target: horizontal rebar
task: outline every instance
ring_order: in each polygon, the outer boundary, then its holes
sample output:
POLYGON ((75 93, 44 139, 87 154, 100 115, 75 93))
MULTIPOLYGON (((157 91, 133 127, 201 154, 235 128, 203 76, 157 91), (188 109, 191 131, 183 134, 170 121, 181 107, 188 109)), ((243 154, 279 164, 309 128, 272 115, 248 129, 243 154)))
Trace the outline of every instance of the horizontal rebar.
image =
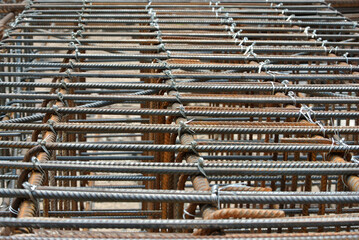
MULTIPOLYGON (((79 124, 53 124, 52 126, 44 124, 30 124, 4 123, 0 122, 0 129, 34 130, 48 131, 52 129, 59 131, 68 131, 72 132, 77 131, 82 132, 84 131, 88 133, 93 132, 120 132, 124 133, 145 132, 179 133, 178 131, 193 132, 197 134, 210 133, 235 134, 319 134, 324 131, 318 126, 292 126, 288 125, 288 129, 286 125, 268 126, 262 125, 250 127, 250 126, 232 124, 228 125, 224 123, 220 125, 213 125, 199 126, 195 124, 188 125, 183 130, 181 125, 175 125, 145 124, 137 125, 126 124, 118 125, 120 124, 103 125, 85 124, 87 125, 79 124)), ((342 134, 350 134, 359 133, 359 127, 355 126, 325 126, 325 134, 335 134, 338 132, 342 134)))
MULTIPOLYGON (((317 164, 313 164, 307 163, 301 166, 301 163, 276 164, 242 163, 244 164, 229 163, 225 164, 205 164, 205 173, 212 176, 221 175, 262 175, 264 174, 273 176, 286 174, 289 175, 329 175, 352 174, 358 174, 357 164, 352 163, 338 164, 331 163, 327 164, 323 163, 317 164)), ((57 161, 53 163, 42 163, 41 166, 44 170, 69 170, 85 172, 111 172, 134 173, 179 174, 197 174, 201 172, 196 165, 177 164, 145 163, 127 163, 105 162, 88 163, 82 162, 61 162, 57 161)), ((37 169, 32 163, 11 162, 1 161, 0 166, 3 168, 30 169, 37 169)))
POLYGON ((309 227, 316 226, 354 226, 359 225, 359 218, 355 215, 339 215, 335 217, 320 217, 288 218, 266 219, 237 219, 225 220, 221 219, 211 220, 170 220, 166 219, 162 220, 110 220, 88 219, 69 219, 43 218, 34 219, 28 218, 22 218, 18 219, 12 218, 0 218, 0 225, 4 227, 39 227, 68 228, 80 227, 85 228, 175 228, 179 229, 206 228, 257 228, 290 227, 305 226, 309 227))

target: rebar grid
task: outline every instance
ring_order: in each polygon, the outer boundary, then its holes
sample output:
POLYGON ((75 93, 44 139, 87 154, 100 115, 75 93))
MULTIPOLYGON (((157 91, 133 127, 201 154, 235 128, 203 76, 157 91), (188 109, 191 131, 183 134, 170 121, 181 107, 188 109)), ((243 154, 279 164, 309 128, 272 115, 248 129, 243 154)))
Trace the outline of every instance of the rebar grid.
POLYGON ((359 84, 358 23, 350 20, 322 0, 155 1, 91 0, 35 0, 20 3, 0 4, 0 12, 5 16, 0 22, 1 46, 0 59, 0 115, 0 196, 2 200, 0 219, 1 234, 6 239, 117 239, 121 238, 140 239, 218 239, 222 238, 255 239, 339 239, 358 238, 359 214, 359 142, 359 84))

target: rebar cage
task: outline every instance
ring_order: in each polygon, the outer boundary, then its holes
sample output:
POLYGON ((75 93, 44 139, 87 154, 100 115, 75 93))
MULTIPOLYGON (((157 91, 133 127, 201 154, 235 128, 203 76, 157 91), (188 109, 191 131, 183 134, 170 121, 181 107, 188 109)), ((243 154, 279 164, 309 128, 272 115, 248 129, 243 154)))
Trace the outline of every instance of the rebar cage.
POLYGON ((359 159, 358 155, 359 110, 358 23, 350 20, 322 0, 241 0, 209 1, 35 0, 24 3, 0 4, 1 11, 5 17, 0 23, 1 49, 0 120, 0 195, 2 199, 0 222, 2 239, 85 239, 106 238, 157 239, 222 238, 255 239, 358 239, 359 213, 359 159))

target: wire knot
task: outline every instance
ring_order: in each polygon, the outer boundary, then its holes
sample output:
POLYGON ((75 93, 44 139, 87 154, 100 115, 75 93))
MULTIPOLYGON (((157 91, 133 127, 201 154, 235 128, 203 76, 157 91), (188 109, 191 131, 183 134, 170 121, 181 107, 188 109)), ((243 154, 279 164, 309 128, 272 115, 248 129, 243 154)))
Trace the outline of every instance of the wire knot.
POLYGON ((25 188, 24 189, 28 190, 28 193, 29 197, 33 203, 37 204, 37 200, 35 198, 33 194, 36 190, 37 186, 29 183, 27 182, 25 182, 21 185, 25 188))
POLYGON ((262 68, 264 67, 266 72, 267 72, 266 65, 270 64, 272 62, 268 59, 267 59, 264 61, 259 63, 258 72, 259 73, 261 73, 262 68))
POLYGON ((33 156, 31 159, 31 161, 33 164, 34 168, 38 170, 42 175, 45 175, 45 172, 41 166, 40 163, 39 159, 37 157, 33 156))
POLYGON ((195 133, 191 128, 190 130, 190 126, 187 124, 193 121, 195 119, 190 119, 192 120, 184 121, 179 121, 178 136, 182 136, 180 135, 185 132, 192 134, 196 134, 195 133))
POLYGON ((51 155, 47 148, 46 147, 46 140, 38 140, 38 143, 46 154, 49 156, 51 156, 51 155))
POLYGON ((258 55, 255 53, 254 52, 254 47, 256 43, 257 42, 253 42, 251 45, 246 48, 246 50, 243 55, 247 55, 247 57, 251 56, 251 55, 255 57, 258 55))
POLYGON ((64 96, 61 92, 57 92, 58 97, 59 101, 61 101, 62 104, 67 107, 68 106, 67 102, 64 98, 64 96))
POLYGON ((190 213, 185 209, 183 209, 183 216, 182 214, 183 219, 187 219, 186 218, 185 216, 187 216, 185 215, 190 216, 195 218, 196 216, 190 213))

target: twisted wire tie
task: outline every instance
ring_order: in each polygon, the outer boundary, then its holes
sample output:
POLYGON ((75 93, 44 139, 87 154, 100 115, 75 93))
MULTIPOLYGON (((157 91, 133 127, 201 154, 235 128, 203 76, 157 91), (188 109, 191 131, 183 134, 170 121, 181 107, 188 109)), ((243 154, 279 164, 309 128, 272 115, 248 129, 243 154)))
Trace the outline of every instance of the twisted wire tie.
POLYGON ((204 169, 204 159, 201 157, 200 156, 197 160, 197 167, 200 172, 204 177, 208 178, 208 177, 204 169))
POLYGON ((39 159, 37 157, 33 156, 31 159, 31 161, 33 164, 34 168, 38 170, 42 175, 45 175, 45 172, 41 166, 39 159))
POLYGON ((43 140, 38 140, 38 142, 41 147, 45 153, 49 156, 50 156, 50 153, 46 147, 46 140, 45 139, 43 140))
POLYGON ((49 126, 50 130, 55 134, 56 137, 57 135, 57 133, 54 128, 55 121, 54 121, 50 119, 46 122, 50 125, 49 126))
POLYGON ((147 13, 151 15, 151 20, 154 21, 156 20, 154 19, 157 19, 156 13, 157 12, 153 11, 152 7, 149 12, 147 13))
POLYGON ((326 55, 327 51, 327 47, 324 45, 329 41, 327 40, 323 40, 322 43, 322 47, 324 48, 324 52, 326 55))
POLYGON ((83 9, 85 6, 86 8, 87 0, 82 0, 83 9))
POLYGON ((293 100, 293 104, 296 105, 296 96, 294 92, 292 91, 290 91, 290 93, 289 91, 287 95, 293 100))
POLYGON ((301 114, 308 122, 313 123, 314 123, 313 118, 312 120, 311 113, 313 112, 312 107, 310 107, 304 104, 302 104, 300 109, 299 112, 300 113, 299 118, 300 118, 301 114))
POLYGON ((269 59, 267 59, 264 61, 259 63, 258 72, 259 73, 261 73, 262 68, 264 67, 266 72, 267 72, 266 64, 267 65, 271 63, 269 59))
POLYGON ((36 211, 39 216, 40 214, 39 201, 35 198, 33 194, 36 190, 37 186, 29 183, 27 182, 25 182, 21 185, 25 188, 23 189, 26 189, 30 199, 31 199, 31 200, 35 205, 36 211))
POLYGON ((247 47, 245 53, 242 55, 248 55, 245 57, 249 57, 251 55, 255 57, 258 55, 255 53, 254 54, 254 49, 253 47, 255 46, 256 42, 254 42, 249 46, 247 47))
POLYGON ((166 52, 165 44, 163 43, 159 44, 158 47, 157 52, 166 52))
POLYGON ((292 20, 291 20, 294 16, 295 18, 295 14, 293 14, 289 16, 286 20, 287 21, 291 23, 292 23, 292 20))
POLYGON ((76 62, 77 61, 79 61, 79 57, 80 53, 78 48, 78 44, 77 46, 74 42, 70 42, 69 45, 72 47, 74 47, 75 55, 76 62))
POLYGON ((282 16, 283 15, 287 14, 285 13, 289 11, 288 9, 283 9, 281 12, 282 16))
POLYGON ((175 96, 178 103, 182 106, 183 106, 183 104, 180 98, 181 96, 179 92, 178 93, 177 91, 175 96))
POLYGON ((276 82, 276 75, 274 75, 278 73, 276 72, 275 72, 268 70, 270 71, 267 71, 265 72, 273 77, 273 82, 276 82))
POLYGON ((238 45, 240 48, 241 46, 241 53, 243 50, 243 46, 242 45, 248 41, 248 38, 246 37, 244 37, 240 42, 238 45))
POLYGON ((18 215, 19 211, 18 213, 18 210, 14 210, 16 209, 12 208, 11 204, 8 209, 9 209, 9 212, 14 213, 12 214, 18 215))
POLYGON ((189 128, 191 127, 187 124, 193 121, 195 119, 190 119, 190 120, 183 122, 185 121, 181 121, 179 122, 178 135, 180 137, 182 133, 186 132, 191 134, 195 134, 195 131, 189 128))
POLYGON ((359 155, 355 155, 357 156, 353 155, 351 158, 351 162, 358 164, 359 164, 359 155))
MULTIPOLYGON (((270 82, 272 86, 272 95, 276 94, 275 93, 275 83, 272 81, 270 81, 270 82)), ((268 73, 268 72, 267 71, 267 73, 268 73)), ((274 76, 275 78, 275 75, 274 76)))
POLYGON ((312 38, 314 39, 317 38, 317 36, 316 31, 318 30, 314 30, 312 33, 311 39, 312 38))
POLYGON ((82 20, 83 15, 82 12, 78 18, 78 23, 82 23, 82 22, 83 18, 82 20))
POLYGON ((353 29, 355 29, 357 27, 358 23, 357 21, 353 21, 353 29))
POLYGON ((157 32, 160 28, 158 22, 158 18, 157 20, 150 23, 150 27, 151 26, 155 28, 156 28, 157 32))
POLYGON ((345 59, 347 64, 349 64, 349 59, 348 58, 349 52, 347 52, 343 54, 343 56, 345 59))
POLYGON ((60 102, 61 100, 61 102, 64 106, 68 107, 67 101, 65 99, 64 101, 64 96, 61 92, 57 92, 58 98, 60 102))
POLYGON ((280 3, 274 6, 276 8, 283 6, 283 3, 280 3))
MULTIPOLYGON (((178 107, 176 108, 179 109, 180 112, 183 118, 187 119, 187 115, 186 115, 184 106, 180 103, 181 105, 178 107)), ((176 98, 178 102, 177 95, 176 97, 176 98)))
POLYGON ((61 85, 62 88, 66 90, 68 90, 67 83, 63 80, 65 79, 61 79, 60 81, 61 85))
POLYGON ((217 205, 218 209, 220 208, 220 203, 219 190, 218 192, 219 188, 219 186, 220 185, 216 184, 212 186, 211 191, 211 197, 212 203, 217 205))
POLYGON ((6 38, 10 38, 10 33, 13 31, 10 29, 6 29, 5 31, 4 29, 3 38, 3 39, 6 38))
MULTIPOLYGON (((230 31, 233 32, 235 31, 236 23, 232 22, 234 23, 231 24, 230 31)), ((232 19, 233 19, 233 18, 232 17, 232 19)))
POLYGON ((185 218, 186 214, 187 216, 196 217, 196 216, 190 213, 185 209, 183 209, 183 216, 182 214, 183 219, 187 219, 185 218))
MULTIPOLYGON (((220 209, 221 209, 220 204, 220 191, 227 188, 234 187, 248 187, 244 185, 239 183, 234 183, 236 184, 230 184, 220 187, 217 184, 212 186, 212 200, 214 199, 214 195, 215 193, 215 198, 217 200, 213 202, 216 204, 217 204, 217 208, 220 209)), ((230 192, 231 194, 236 195, 236 192, 230 192)))
POLYGON ((314 123, 320 127, 323 134, 323 138, 324 136, 325 138, 326 130, 322 122, 318 120, 314 122, 314 123))
POLYGON ((308 38, 310 36, 308 30, 309 32, 310 26, 307 26, 304 30, 304 32, 308 38))
POLYGON ((149 0, 146 6, 145 7, 146 10, 149 8, 152 3, 152 0, 149 0))
POLYGON ((288 87, 289 81, 288 80, 284 80, 280 83, 283 84, 285 88, 284 93, 287 94, 288 92, 288 87))
MULTIPOLYGON (((71 70, 72 69, 76 68, 75 67, 75 64, 70 58, 69 62, 71 70)), ((72 79, 71 73, 69 69, 68 68, 65 72, 70 80, 71 79, 72 79)))
POLYGON ((334 142, 335 143, 339 145, 344 147, 345 149, 344 155, 348 155, 347 154, 349 150, 349 145, 345 143, 345 139, 344 138, 340 138, 339 134, 335 135, 334 135, 332 139, 332 142, 331 149, 330 149, 331 151, 334 146, 334 142))
MULTIPOLYGON (((220 3, 220 1, 216 1, 214 6, 212 8, 212 12, 214 12, 216 7, 220 7, 218 6, 220 3)), ((212 1, 211 0, 210 5, 212 5, 212 1)))
POLYGON ((72 32, 71 34, 71 38, 76 41, 80 46, 81 44, 82 43, 78 40, 77 36, 81 36, 82 38, 82 33, 81 32, 83 31, 80 30, 75 31, 77 32, 72 32), (78 35, 79 33, 80 31, 80 35, 78 35))
POLYGON ((62 118, 62 114, 60 114, 58 110, 59 110, 59 107, 57 105, 53 105, 52 108, 57 116, 61 119, 62 118))
POLYGON ((36 204, 37 203, 39 202, 35 199, 35 198, 33 194, 36 190, 36 187, 38 186, 28 183, 29 182, 25 182, 21 185, 25 188, 23 189, 29 190, 27 191, 30 198, 32 202, 36 204))
POLYGON ((163 42, 161 35, 162 37, 162 32, 159 30, 156 31, 157 34, 156 39, 160 42, 158 43, 162 43, 162 40, 163 42))
POLYGON ((240 30, 233 34, 232 37, 234 39, 235 39, 240 36, 240 35, 243 30, 241 28, 240 30))
POLYGON ((219 12, 223 12, 221 11, 225 8, 222 6, 220 7, 218 7, 215 11, 216 17, 220 16, 219 15, 219 12))

